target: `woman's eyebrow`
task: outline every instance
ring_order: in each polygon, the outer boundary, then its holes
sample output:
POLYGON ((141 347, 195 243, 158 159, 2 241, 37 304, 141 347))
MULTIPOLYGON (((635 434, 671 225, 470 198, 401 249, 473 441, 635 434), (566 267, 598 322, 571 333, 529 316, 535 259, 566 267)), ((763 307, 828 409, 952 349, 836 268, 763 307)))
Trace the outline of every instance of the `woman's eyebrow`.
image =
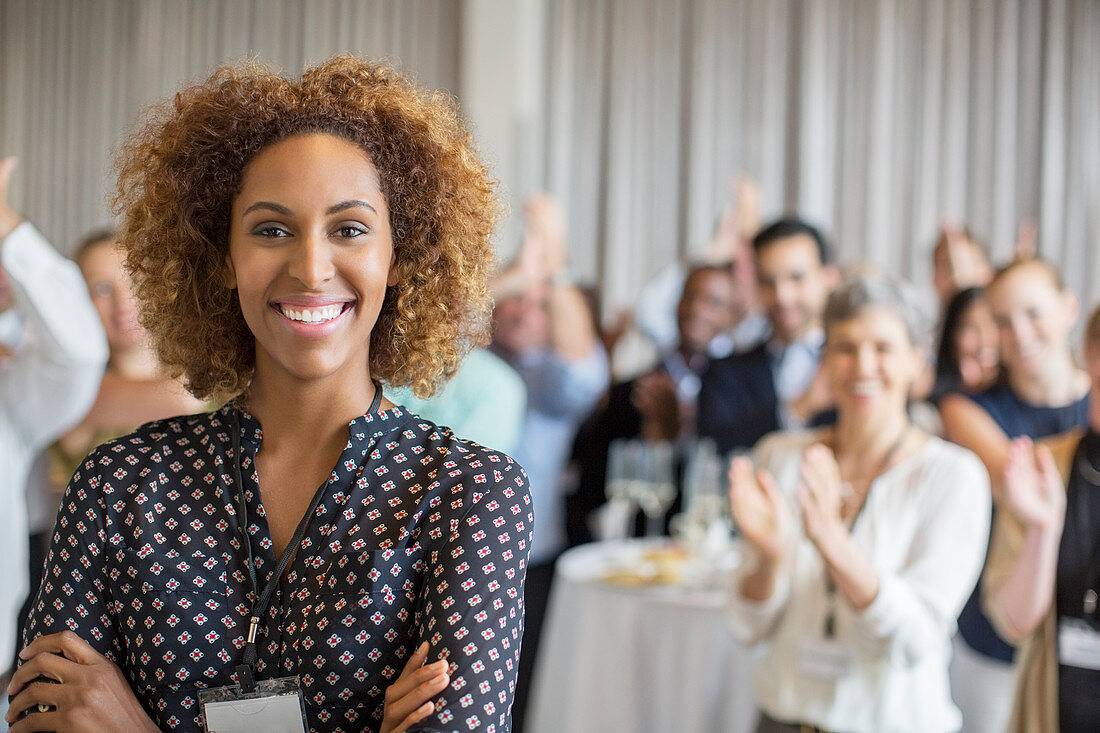
POLYGON ((289 216, 293 214, 290 209, 282 205, 271 202, 264 201, 260 201, 251 205, 242 212, 242 215, 247 214, 255 210, 270 210, 283 215, 289 216))
POLYGON ((365 208, 376 214, 378 213, 375 208, 367 202, 362 200, 348 200, 336 204, 330 207, 326 212, 326 214, 332 214, 352 208, 365 208))

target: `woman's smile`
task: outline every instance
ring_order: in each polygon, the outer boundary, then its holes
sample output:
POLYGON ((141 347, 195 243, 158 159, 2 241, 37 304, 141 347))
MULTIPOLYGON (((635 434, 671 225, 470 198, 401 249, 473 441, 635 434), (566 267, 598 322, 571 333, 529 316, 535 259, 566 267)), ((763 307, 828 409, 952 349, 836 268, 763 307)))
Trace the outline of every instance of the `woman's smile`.
POLYGON ((256 383, 284 377, 309 381, 337 376, 349 385, 369 385, 369 354, 371 334, 392 279, 394 256, 387 205, 377 171, 364 151, 347 140, 326 134, 310 134, 287 138, 260 151, 244 171, 240 193, 234 202, 227 273, 232 285, 237 288, 241 311, 256 342, 256 383))

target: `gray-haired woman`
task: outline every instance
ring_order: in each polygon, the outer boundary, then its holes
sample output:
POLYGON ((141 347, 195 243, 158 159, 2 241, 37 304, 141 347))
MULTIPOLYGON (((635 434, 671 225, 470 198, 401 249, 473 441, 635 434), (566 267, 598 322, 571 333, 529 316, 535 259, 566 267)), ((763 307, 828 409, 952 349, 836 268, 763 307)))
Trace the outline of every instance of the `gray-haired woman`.
POLYGON ((929 435, 912 424, 906 410, 908 390, 922 367, 920 315, 904 285, 885 276, 865 273, 848 280, 829 297, 824 316, 826 336, 822 365, 838 407, 835 426, 811 432, 774 434, 761 441, 754 454, 757 471, 746 457, 733 460, 730 470, 732 512, 745 540, 747 560, 734 582, 729 614, 736 631, 747 640, 769 639, 771 644, 757 671, 753 692, 762 713, 759 731, 811 729, 858 731, 950 731, 959 729, 962 720, 949 695, 948 670, 955 619, 981 569, 989 530, 989 477, 973 453, 929 435))

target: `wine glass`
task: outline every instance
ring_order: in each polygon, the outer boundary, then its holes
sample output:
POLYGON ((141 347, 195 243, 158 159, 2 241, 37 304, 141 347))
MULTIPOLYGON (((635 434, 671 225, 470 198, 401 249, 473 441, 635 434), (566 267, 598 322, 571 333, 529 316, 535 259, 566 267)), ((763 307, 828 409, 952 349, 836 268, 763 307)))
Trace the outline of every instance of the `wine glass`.
POLYGON ((676 497, 676 486, 674 476, 674 452, 672 444, 668 442, 647 443, 642 441, 636 441, 636 449, 638 453, 638 463, 642 469, 636 482, 637 500, 646 518, 646 537, 663 535, 664 516, 676 497))
POLYGON ((624 439, 618 439, 611 442, 609 446, 605 488, 605 494, 609 504, 610 521, 602 524, 614 528, 605 532, 605 539, 623 539, 629 535, 637 507, 636 488, 637 460, 632 442, 624 439))

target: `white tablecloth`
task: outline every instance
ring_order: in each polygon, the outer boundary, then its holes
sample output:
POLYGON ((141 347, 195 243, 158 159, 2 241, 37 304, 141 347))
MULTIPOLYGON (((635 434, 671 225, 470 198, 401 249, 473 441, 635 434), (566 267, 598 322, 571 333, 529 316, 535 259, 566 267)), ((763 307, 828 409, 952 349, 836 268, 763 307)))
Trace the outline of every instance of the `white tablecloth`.
POLYGON ((559 559, 535 672, 526 729, 532 733, 647 733, 739 733, 753 730, 757 715, 751 696, 751 674, 757 654, 733 639, 724 619, 725 591, 716 588, 697 590, 673 587, 625 587, 609 585, 600 580, 609 563, 626 551, 638 549, 637 541, 599 543, 573 548, 559 559))

